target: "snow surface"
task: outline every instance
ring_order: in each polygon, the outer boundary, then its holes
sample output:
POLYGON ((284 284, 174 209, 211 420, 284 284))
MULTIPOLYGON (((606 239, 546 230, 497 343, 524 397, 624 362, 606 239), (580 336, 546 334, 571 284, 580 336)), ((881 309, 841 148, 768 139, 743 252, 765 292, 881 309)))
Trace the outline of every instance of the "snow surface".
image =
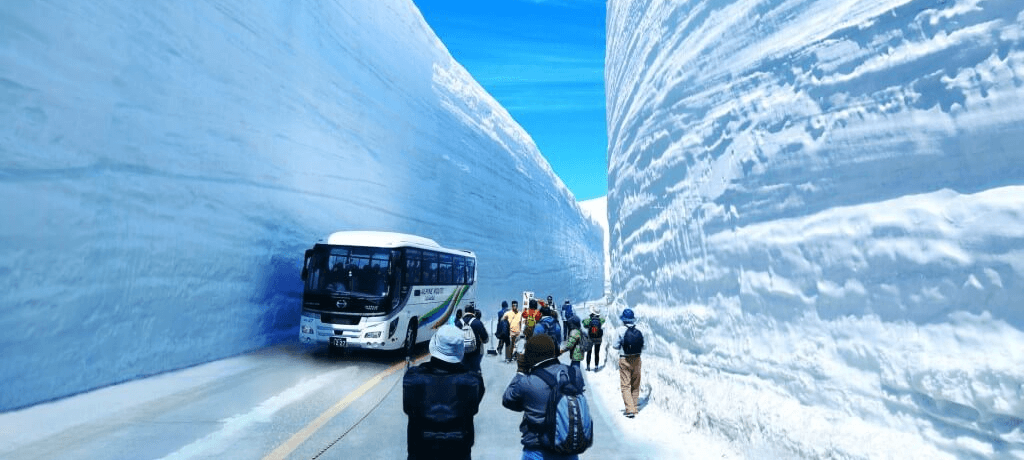
POLYGON ((1012 0, 708 0, 610 0, 608 7, 606 73, 609 137, 609 224, 613 313, 632 306, 650 337, 643 368, 651 404, 666 406, 685 430, 725 437, 745 457, 862 458, 1024 458, 1024 240, 1024 2, 1012 0))
POLYGON ((224 0, 216 2, 101 2, 6 2, 0 10, 0 210, 0 331, 0 411, 237 354, 283 340, 296 340, 299 316, 299 267, 304 250, 333 231, 369 229, 413 233, 432 238, 444 246, 474 250, 478 256, 478 304, 495 305, 525 289, 583 300, 602 294, 601 229, 585 215, 524 130, 452 58, 410 0, 314 2, 224 0))
POLYGON ((610 266, 609 235, 607 213, 607 196, 579 202, 579 204, 584 213, 590 217, 601 226, 603 232, 604 266, 604 284, 606 294, 610 292, 610 266))

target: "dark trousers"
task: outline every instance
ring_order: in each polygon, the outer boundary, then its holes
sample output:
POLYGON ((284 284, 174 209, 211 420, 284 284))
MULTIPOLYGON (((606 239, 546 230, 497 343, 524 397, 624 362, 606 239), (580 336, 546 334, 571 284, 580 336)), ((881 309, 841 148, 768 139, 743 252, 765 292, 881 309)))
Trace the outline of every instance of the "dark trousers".
POLYGON ((507 347, 511 346, 509 338, 508 336, 502 337, 498 336, 498 342, 496 347, 496 351, 499 356, 501 355, 503 350, 507 347))
POLYGON ((462 361, 466 368, 471 371, 476 372, 481 372, 481 367, 482 353, 479 348, 476 352, 470 353, 465 354, 462 361))
POLYGON ((590 347, 587 348, 586 353, 586 358, 587 368, 590 367, 592 351, 594 358, 594 365, 595 367, 599 366, 600 362, 600 350, 602 342, 599 340, 595 340, 591 339, 592 342, 590 347))

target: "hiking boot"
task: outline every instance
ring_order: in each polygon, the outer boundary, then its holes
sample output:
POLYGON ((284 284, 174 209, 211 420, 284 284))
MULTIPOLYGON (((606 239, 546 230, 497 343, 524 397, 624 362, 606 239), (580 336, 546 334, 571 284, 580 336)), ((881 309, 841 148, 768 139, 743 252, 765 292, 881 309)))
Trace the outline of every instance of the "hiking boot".
POLYGON ((636 414, 632 413, 627 413, 624 415, 628 418, 634 418, 636 414))
POLYGON ((588 367, 586 367, 586 371, 591 371, 591 369, 588 365, 588 367))

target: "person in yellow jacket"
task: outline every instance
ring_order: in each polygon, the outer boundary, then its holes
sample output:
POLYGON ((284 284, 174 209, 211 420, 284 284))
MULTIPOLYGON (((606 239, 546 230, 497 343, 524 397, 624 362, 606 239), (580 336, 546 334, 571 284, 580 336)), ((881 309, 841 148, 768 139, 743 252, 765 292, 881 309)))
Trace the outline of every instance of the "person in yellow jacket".
POLYGON ((513 361, 516 348, 518 338, 521 332, 522 312, 519 311, 518 302, 514 299, 511 304, 511 309, 504 314, 502 318, 508 321, 509 327, 509 344, 505 350, 505 362, 508 363, 513 361))

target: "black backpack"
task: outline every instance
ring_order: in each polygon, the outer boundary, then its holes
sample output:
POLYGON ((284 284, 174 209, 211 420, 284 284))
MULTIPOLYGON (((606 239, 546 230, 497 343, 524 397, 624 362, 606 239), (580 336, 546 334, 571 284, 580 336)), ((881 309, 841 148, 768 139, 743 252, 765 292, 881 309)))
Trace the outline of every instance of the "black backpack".
POLYGON ((540 430, 538 439, 545 449, 556 453, 570 455, 583 453, 593 444, 593 424, 586 398, 583 392, 584 382, 578 378, 573 368, 563 365, 556 365, 551 367, 537 370, 533 373, 543 380, 551 389, 546 409, 545 421, 540 430))
POLYGON ((416 395, 412 398, 418 402, 409 415, 423 419, 428 429, 422 433, 422 439, 431 449, 440 452, 449 452, 463 448, 470 434, 465 422, 466 418, 473 415, 470 402, 474 396, 464 391, 471 389, 458 384, 459 374, 438 375, 421 369, 413 368, 409 370, 417 374, 404 382, 404 391, 416 395), (435 379, 440 381, 430 382, 435 379))
POLYGON ((623 354, 628 355, 636 355, 640 354, 644 346, 644 338, 642 333, 635 327, 628 327, 622 338, 621 347, 622 345, 623 354))
POLYGON ((591 315, 588 321, 588 336, 592 339, 600 339, 603 335, 603 331, 601 323, 600 317, 596 315, 591 315))
POLYGON ((499 322, 497 326, 496 333, 497 336, 507 338, 510 336, 510 325, 508 320, 503 317, 499 322))

